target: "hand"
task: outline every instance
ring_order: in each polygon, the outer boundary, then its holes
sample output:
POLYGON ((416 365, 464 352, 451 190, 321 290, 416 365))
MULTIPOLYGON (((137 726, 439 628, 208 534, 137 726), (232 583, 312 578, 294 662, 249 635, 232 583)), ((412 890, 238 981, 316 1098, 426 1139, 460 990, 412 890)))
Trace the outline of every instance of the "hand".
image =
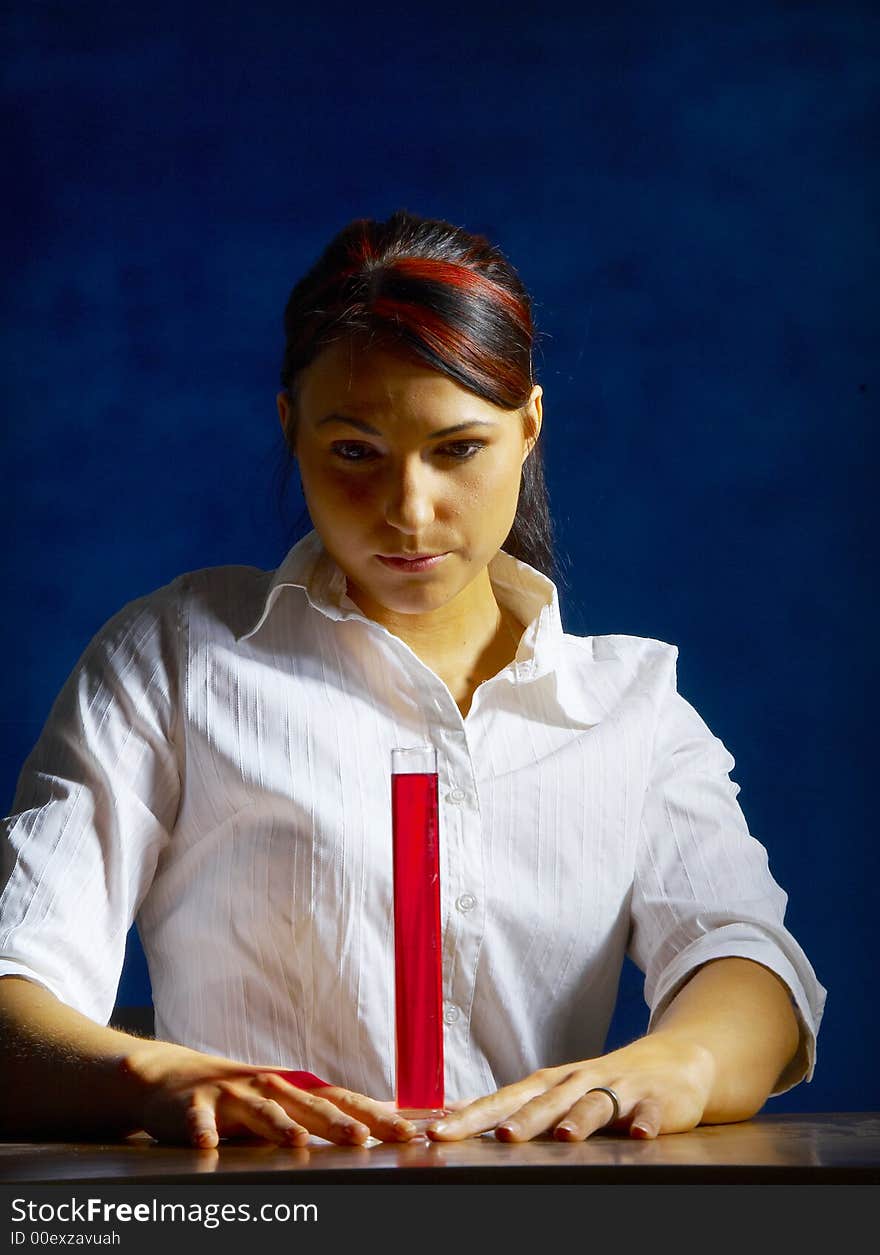
POLYGON ((662 1133, 683 1132, 698 1126, 708 1101, 715 1072, 714 1059, 704 1047, 656 1033, 600 1058, 539 1070, 524 1079, 466 1105, 462 1110, 427 1127, 427 1135, 434 1140, 453 1140, 473 1136, 494 1128, 499 1141, 522 1142, 551 1131, 557 1140, 581 1141, 610 1123, 614 1104, 605 1092, 588 1092, 597 1086, 608 1086, 617 1093, 621 1108, 615 1127, 626 1128, 632 1137, 652 1138, 662 1133))
POLYGON ((285 1069, 239 1063, 162 1042, 151 1042, 122 1060, 122 1071, 134 1083, 142 1128, 160 1141, 181 1142, 204 1148, 216 1147, 221 1137, 255 1137, 289 1146, 306 1146, 312 1133, 340 1145, 362 1145, 371 1136, 387 1141, 407 1141, 417 1133, 416 1127, 396 1113, 393 1103, 378 1101, 334 1085, 316 1089, 300 1089, 278 1074, 285 1069))

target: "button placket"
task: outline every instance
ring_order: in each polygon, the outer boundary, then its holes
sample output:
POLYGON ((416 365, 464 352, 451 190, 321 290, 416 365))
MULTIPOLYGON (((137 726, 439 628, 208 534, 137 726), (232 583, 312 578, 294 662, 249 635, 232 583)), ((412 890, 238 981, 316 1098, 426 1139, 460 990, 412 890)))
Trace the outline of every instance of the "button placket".
POLYGON ((444 716, 434 724, 431 738, 437 745, 441 760, 441 831, 444 835, 441 858, 441 891, 444 917, 442 970, 443 986, 442 1020, 446 1034, 446 1074, 449 1082, 462 1085, 467 1066, 469 1009, 473 999, 476 970, 483 929, 482 912, 479 906, 482 889, 481 821, 476 789, 476 774, 467 731, 447 702, 439 702, 435 694, 434 702, 442 706, 444 716))
MULTIPOLYGON (((462 885, 462 867, 465 817, 459 803, 454 800, 454 795, 464 797, 465 793, 454 784, 456 780, 467 774, 469 763, 467 751, 463 751, 453 728, 444 727, 439 730, 443 744, 440 748, 441 800, 453 804, 441 807, 441 894, 444 918, 442 959, 444 1000, 452 998, 455 994, 453 976, 457 964, 462 920, 460 913, 455 910, 454 895, 462 885)), ((460 1013, 457 1007, 453 1020, 447 1019, 444 1010, 444 1023, 451 1025, 460 1013)), ((444 1006, 449 1009, 455 1003, 444 1001, 444 1006)))

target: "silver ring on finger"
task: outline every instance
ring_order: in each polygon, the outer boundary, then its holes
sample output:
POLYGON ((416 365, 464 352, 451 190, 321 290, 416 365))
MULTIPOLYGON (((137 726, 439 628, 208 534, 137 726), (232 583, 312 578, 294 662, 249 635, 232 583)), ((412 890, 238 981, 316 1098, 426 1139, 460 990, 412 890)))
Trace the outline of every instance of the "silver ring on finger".
POLYGON ((613 1105, 613 1111, 612 1115, 606 1124, 611 1124, 615 1122, 619 1119, 621 1106, 619 1098, 616 1092, 611 1088, 607 1086, 600 1086, 589 1089, 587 1093, 601 1092, 609 1097, 613 1105))

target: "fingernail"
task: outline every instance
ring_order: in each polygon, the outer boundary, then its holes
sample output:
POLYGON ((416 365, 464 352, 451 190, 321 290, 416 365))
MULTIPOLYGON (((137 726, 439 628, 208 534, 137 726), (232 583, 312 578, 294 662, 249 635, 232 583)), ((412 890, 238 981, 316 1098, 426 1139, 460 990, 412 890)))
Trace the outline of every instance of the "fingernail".
POLYGON ((498 1126, 495 1133, 513 1137, 517 1131, 517 1126, 510 1123, 505 1123, 498 1126))
POLYGON ((448 1131, 449 1125, 443 1121, 430 1124, 425 1131, 431 1133, 437 1133, 442 1134, 448 1131))
POLYGON ((576 1133, 573 1125, 569 1123, 561 1123, 556 1128, 556 1132, 568 1135, 576 1133))

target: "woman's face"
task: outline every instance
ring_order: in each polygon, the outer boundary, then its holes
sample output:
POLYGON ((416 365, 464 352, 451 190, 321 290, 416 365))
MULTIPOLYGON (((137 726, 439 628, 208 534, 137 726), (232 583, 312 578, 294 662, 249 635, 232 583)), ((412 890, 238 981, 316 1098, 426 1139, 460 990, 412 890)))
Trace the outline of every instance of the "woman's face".
MULTIPOLYGON (((541 388, 536 386, 523 413, 499 409, 413 358, 342 340, 326 348, 301 374, 295 423, 295 449, 309 515, 328 552, 347 576, 350 596, 368 615, 382 609, 403 614, 423 614, 450 603, 482 573, 508 536, 515 514, 523 462, 536 441, 541 422, 541 388)), ((288 397, 282 393, 277 400, 284 431, 292 431, 288 397)))

